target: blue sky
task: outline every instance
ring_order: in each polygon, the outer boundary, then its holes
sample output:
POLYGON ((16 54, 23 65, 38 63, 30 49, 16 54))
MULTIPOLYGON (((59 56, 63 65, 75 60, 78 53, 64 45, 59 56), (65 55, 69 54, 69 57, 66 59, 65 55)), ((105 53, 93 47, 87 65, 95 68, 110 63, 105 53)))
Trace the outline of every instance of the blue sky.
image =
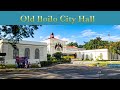
POLYGON ((23 40, 39 41, 41 41, 45 40, 49 37, 52 32, 54 33, 55 37, 59 39, 66 40, 69 42, 78 42, 80 44, 84 44, 84 40, 86 42, 90 40, 90 39, 94 39, 96 37, 100 36, 103 40, 116 41, 120 40, 120 25, 43 25, 43 26, 38 29, 40 30, 35 31, 34 38, 28 38, 23 40), (110 34, 110 36, 107 35, 110 34))

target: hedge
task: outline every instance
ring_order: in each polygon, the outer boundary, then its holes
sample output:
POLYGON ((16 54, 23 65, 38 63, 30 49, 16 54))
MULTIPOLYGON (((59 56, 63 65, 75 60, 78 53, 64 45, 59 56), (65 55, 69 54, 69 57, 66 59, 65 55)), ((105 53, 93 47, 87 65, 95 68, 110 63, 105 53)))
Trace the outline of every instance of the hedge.
POLYGON ((0 65, 0 69, 11 68, 16 68, 16 65, 14 64, 8 64, 6 65, 0 65))
POLYGON ((38 64, 31 64, 30 68, 39 68, 38 64))
POLYGON ((52 65, 52 61, 42 61, 40 62, 41 66, 42 67, 52 65))
POLYGON ((64 63, 70 63, 71 61, 71 59, 69 58, 67 59, 63 58, 60 60, 55 59, 48 61, 41 61, 40 64, 41 62, 41 67, 48 66, 53 65, 51 64, 64 63))
MULTIPOLYGON (((54 58, 52 60, 46 61, 42 61, 40 62, 41 66, 42 67, 49 66, 54 64, 63 63, 70 63, 71 61, 71 59, 69 58, 63 58, 60 60, 58 60, 54 58)), ((0 65, 0 69, 7 68, 16 68, 18 67, 14 64, 8 64, 4 66, 0 65)), ((39 68, 38 64, 31 64, 30 68, 39 68)))

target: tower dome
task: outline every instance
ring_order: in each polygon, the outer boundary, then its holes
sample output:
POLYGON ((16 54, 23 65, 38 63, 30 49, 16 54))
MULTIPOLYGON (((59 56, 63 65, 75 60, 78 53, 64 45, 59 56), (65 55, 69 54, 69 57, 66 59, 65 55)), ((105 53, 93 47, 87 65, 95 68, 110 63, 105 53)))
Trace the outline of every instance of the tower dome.
POLYGON ((54 38, 54 33, 51 33, 50 38, 54 38))

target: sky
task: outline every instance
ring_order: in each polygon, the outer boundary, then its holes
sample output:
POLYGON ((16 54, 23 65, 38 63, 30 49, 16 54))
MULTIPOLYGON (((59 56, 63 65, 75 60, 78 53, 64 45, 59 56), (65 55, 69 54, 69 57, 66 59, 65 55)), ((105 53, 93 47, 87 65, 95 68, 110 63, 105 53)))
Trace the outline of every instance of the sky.
POLYGON ((44 25, 40 27, 39 28, 36 32, 35 30, 34 37, 35 38, 31 38, 31 37, 23 40, 34 41, 43 41, 47 39, 47 37, 48 39, 50 35, 53 31, 55 38, 56 38, 67 41, 69 42, 67 43, 72 42, 77 42, 79 44, 83 45, 84 43, 85 42, 90 41, 88 40, 93 39, 97 37, 101 37, 103 39, 101 40, 115 41, 119 41, 120 39, 120 25, 44 25), (109 33, 110 35, 110 36, 108 35, 109 33))

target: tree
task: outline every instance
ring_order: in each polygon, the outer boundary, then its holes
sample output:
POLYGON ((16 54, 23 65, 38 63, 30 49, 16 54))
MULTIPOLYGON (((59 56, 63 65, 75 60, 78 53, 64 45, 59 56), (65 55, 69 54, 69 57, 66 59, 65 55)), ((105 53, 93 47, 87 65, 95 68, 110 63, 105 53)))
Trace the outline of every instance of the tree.
POLYGON ((88 50, 95 49, 99 49, 108 48, 109 46, 109 42, 107 41, 102 40, 100 37, 96 37, 95 39, 91 39, 89 42, 85 42, 84 48, 88 50))
POLYGON ((78 48, 83 48, 83 45, 78 45, 78 48))
POLYGON ((0 28, 0 39, 7 39, 9 42, 13 47, 18 43, 19 43, 19 41, 23 39, 23 38, 34 37, 33 34, 34 36, 34 31, 38 29, 38 26, 36 25, 2 25, 0 28))
POLYGON ((76 42, 70 42, 70 43, 66 45, 68 46, 74 46, 79 48, 83 48, 83 45, 78 45, 78 43, 76 42))
POLYGON ((78 47, 78 43, 76 42, 70 42, 70 43, 66 45, 70 46, 74 46, 78 47))
POLYGON ((115 53, 120 55, 120 41, 116 42, 111 42, 109 48, 110 52, 111 51, 114 55, 115 53))
POLYGON ((62 60, 61 59, 63 55, 62 52, 57 52, 52 55, 58 60, 62 60))

